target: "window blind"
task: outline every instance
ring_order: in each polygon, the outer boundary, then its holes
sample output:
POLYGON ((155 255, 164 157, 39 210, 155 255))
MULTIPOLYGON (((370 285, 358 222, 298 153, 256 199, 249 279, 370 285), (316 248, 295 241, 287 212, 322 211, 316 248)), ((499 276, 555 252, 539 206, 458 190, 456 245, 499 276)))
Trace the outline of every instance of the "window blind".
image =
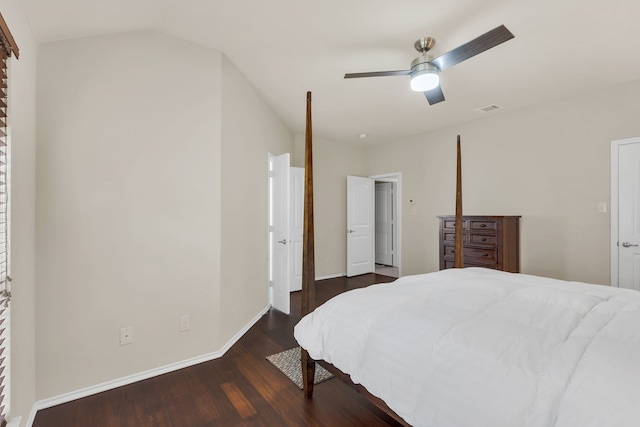
POLYGON ((7 423, 9 386, 8 382, 9 374, 8 346, 10 335, 10 331, 8 327, 8 312, 11 295, 10 291, 9 258, 9 175, 10 170, 9 165, 8 108, 8 60, 14 53, 17 59, 19 52, 17 46, 2 15, 0 13, 0 426, 4 427, 7 423))
POLYGON ((8 189, 7 181, 8 173, 7 116, 7 58, 4 50, 0 55, 0 71, 1 75, 0 92, 0 426, 4 426, 6 422, 6 400, 5 391, 8 391, 7 382, 7 347, 9 330, 7 328, 8 307, 11 296, 9 286, 10 277, 8 273, 8 189))

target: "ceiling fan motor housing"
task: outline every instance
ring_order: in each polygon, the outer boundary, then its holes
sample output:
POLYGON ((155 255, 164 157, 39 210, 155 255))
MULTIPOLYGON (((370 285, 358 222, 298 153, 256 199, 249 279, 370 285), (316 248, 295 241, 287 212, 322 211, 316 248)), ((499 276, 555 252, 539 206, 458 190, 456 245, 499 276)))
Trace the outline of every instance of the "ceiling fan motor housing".
POLYGON ((435 44, 435 39, 431 37, 422 37, 415 42, 414 46, 417 51, 422 53, 420 56, 414 59, 411 63, 411 76, 412 78, 418 75, 428 73, 432 73, 436 74, 441 71, 434 65, 429 62, 434 59, 432 55, 426 54, 435 44))
POLYGON ((437 66, 433 65, 430 61, 434 58, 430 55, 421 55, 413 60, 411 63, 411 68, 412 74, 423 71, 429 71, 439 73, 440 71, 437 66))

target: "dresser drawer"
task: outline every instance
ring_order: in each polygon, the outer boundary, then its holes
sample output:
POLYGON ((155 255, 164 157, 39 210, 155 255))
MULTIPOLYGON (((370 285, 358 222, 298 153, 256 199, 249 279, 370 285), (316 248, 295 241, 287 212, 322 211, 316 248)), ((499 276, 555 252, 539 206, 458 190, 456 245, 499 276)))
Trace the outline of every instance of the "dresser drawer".
MULTIPOLYGON (((495 264, 497 261, 497 250, 494 248, 489 248, 483 249, 481 248, 463 247, 465 267, 469 264, 495 264)), ((453 246, 445 245, 444 248, 444 256, 447 258, 453 259, 455 251, 453 246)))
MULTIPOLYGON (((443 228, 454 230, 455 228, 455 219, 443 219, 443 225, 442 223, 443 228)), ((467 221, 464 221, 463 219, 463 229, 467 227, 466 226, 467 221)))
MULTIPOLYGON (((467 262, 465 261, 464 267, 480 267, 492 269, 498 269, 498 268, 497 264, 480 264, 482 263, 475 264, 471 262, 467 262)), ((445 259, 444 262, 443 268, 446 269, 454 268, 454 262, 453 260, 445 259)))
MULTIPOLYGON (((479 234, 471 233, 465 236, 464 242, 473 245, 497 246, 497 236, 494 234, 479 234)), ((452 235, 451 239, 453 242, 454 236, 452 235)))
POLYGON ((479 220, 471 219, 467 221, 467 228, 472 231, 480 231, 478 230, 487 231, 497 231, 498 227, 497 221, 489 220, 479 220))
MULTIPOLYGON (((443 239, 445 242, 453 244, 455 239, 455 231, 446 229, 447 230, 443 230, 443 239)), ((466 233, 463 232, 462 236, 462 240, 463 244, 469 243, 469 238, 470 236, 466 233)))
MULTIPOLYGON (((482 233, 484 234, 475 233, 463 232, 462 236, 462 240, 463 244, 477 245, 488 246, 496 246, 498 242, 496 233, 482 233)), ((455 231, 451 230, 445 229, 442 236, 444 243, 448 243, 453 244, 455 240, 455 231)))

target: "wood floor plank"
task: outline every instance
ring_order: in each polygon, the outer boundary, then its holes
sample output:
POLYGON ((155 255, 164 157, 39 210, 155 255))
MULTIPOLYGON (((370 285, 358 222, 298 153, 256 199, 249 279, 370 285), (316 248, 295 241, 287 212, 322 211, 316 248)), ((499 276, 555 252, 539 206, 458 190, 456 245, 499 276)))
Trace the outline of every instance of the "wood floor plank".
POLYGON ((221 387, 229 400, 236 409, 241 418, 245 419, 257 413, 255 409, 242 392, 234 383, 230 382, 221 384, 221 387))
POLYGON ((213 394, 209 392, 209 387, 197 378, 194 377, 193 371, 187 372, 189 386, 192 391, 191 396, 193 403, 197 410, 203 422, 214 424, 215 421, 222 419, 221 413, 218 407, 217 402, 213 394))
MULTIPOLYGON (((317 427, 365 426, 382 427, 399 425, 362 396, 338 380, 329 380, 317 385, 313 399, 305 399, 301 390, 265 358, 269 355, 297 346, 292 329, 300 319, 300 291, 291 294, 291 314, 287 315, 272 309, 266 314, 221 358, 169 373, 71 402, 38 411, 32 427, 173 427, 236 426, 241 427, 300 426, 317 427)), ((391 277, 370 274, 349 278, 342 277, 318 282, 316 289, 316 301, 317 305, 342 292, 376 283, 394 281, 391 277)))
POLYGON ((303 425, 308 420, 298 412, 302 398, 302 392, 290 381, 284 382, 280 380, 283 374, 274 367, 265 359, 259 360, 255 355, 249 354, 245 354, 239 357, 238 364, 238 368, 242 375, 250 381, 252 385, 262 396, 276 411, 287 425, 292 426, 303 425))

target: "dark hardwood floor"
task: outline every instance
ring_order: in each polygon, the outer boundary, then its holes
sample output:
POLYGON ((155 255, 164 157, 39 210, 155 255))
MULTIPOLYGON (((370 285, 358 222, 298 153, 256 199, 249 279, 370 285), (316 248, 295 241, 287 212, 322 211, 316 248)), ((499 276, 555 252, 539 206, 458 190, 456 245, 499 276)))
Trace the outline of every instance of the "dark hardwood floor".
MULTIPOLYGON (((399 426, 396 422, 345 384, 335 379, 316 385, 313 399, 306 400, 300 390, 264 357, 297 346, 293 333, 293 327, 300 318, 300 292, 293 292, 291 298, 291 315, 286 315, 276 310, 270 310, 221 358, 57 406, 38 411, 33 427, 63 427, 178 426, 182 427, 217 426, 399 426)), ((343 277, 321 281, 316 287, 317 305, 342 292, 376 283, 394 281, 392 277, 369 274, 350 278, 343 277)))

